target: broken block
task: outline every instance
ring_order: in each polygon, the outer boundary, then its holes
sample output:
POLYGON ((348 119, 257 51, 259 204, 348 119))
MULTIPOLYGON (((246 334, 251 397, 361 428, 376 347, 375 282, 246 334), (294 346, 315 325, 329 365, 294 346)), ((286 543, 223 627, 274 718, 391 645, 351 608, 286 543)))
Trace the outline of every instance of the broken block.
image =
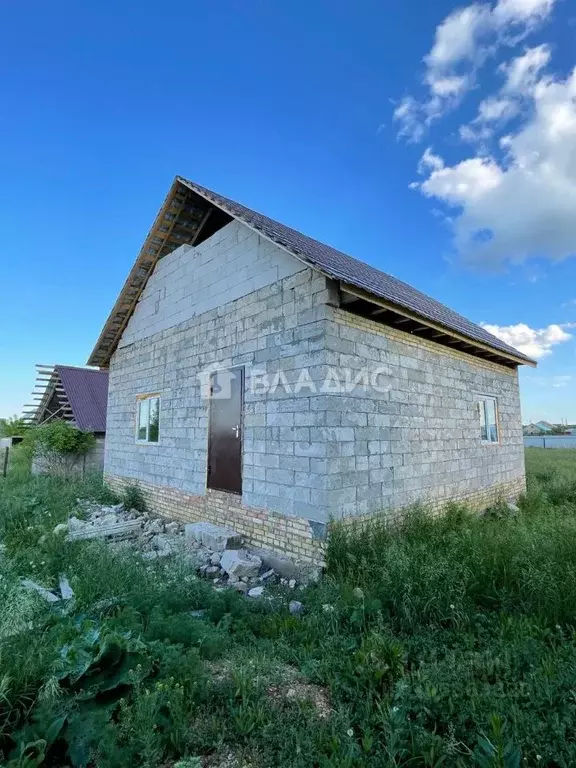
POLYGON ((242 539, 240 535, 231 529, 222 526, 218 526, 208 522, 199 522, 197 523, 190 523, 185 525, 185 536, 195 540, 214 552, 221 552, 225 550, 235 550, 242 546, 242 539))
POLYGON ((220 563, 221 569, 227 573, 231 580, 237 581, 246 578, 256 578, 263 563, 260 558, 247 552, 246 550, 226 550, 223 554, 220 563))

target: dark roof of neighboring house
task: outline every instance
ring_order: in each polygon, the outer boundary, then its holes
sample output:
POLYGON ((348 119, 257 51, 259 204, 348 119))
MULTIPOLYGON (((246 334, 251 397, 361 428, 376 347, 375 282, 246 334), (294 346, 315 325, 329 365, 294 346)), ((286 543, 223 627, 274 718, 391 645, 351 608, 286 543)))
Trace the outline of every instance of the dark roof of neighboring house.
POLYGON ((60 379, 68 401, 71 407, 74 420, 79 429, 94 432, 106 432, 106 420, 108 389, 108 371, 60 365, 54 365, 55 370, 60 379))
POLYGON ((535 365, 534 361, 467 319, 406 283, 371 266, 229 199, 181 177, 177 177, 162 207, 91 356, 89 365, 106 365, 113 354, 140 295, 158 260, 182 244, 197 245, 230 220, 236 219, 304 262, 345 285, 352 286, 367 294, 390 303, 391 311, 406 312, 423 321, 474 342, 479 346, 500 352, 506 360, 519 364, 524 363, 535 365), (218 209, 218 215, 214 217, 211 207, 206 207, 206 201, 218 209))

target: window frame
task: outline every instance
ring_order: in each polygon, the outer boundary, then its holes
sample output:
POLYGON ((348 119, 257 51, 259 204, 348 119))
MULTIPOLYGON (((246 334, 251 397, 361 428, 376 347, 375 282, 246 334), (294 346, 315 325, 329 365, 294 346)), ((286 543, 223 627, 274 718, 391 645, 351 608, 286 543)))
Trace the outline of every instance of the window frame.
POLYGON ((149 393, 136 395, 135 433, 135 443, 142 445, 158 445, 160 442, 160 429, 161 397, 160 393, 149 393), (151 402, 157 400, 158 418, 158 434, 156 440, 150 440, 151 420, 150 422, 151 402), (139 435, 141 427, 140 425, 141 409, 144 403, 148 403, 148 413, 146 425, 146 435, 143 439, 139 435))
POLYGON ((483 445, 500 445, 500 423, 498 398, 492 395, 480 394, 476 395, 476 402, 478 410, 478 414, 480 431, 480 440, 483 445), (486 427, 486 434, 490 436, 490 423, 488 417, 488 403, 492 403, 494 407, 494 424, 496 431, 496 439, 482 438, 482 411, 484 416, 484 423, 486 427))

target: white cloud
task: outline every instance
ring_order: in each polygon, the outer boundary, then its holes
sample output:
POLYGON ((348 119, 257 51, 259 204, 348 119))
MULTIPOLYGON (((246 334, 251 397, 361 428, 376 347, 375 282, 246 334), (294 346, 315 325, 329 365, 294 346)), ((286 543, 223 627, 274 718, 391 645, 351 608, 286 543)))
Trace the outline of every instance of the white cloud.
POLYGON ((494 134, 493 123, 500 127, 506 122, 518 114, 529 99, 533 97, 535 88, 542 69, 548 64, 551 55, 549 47, 544 44, 535 47, 526 49, 524 53, 508 62, 501 64, 497 70, 505 75, 506 80, 497 95, 488 97, 481 101, 476 118, 469 125, 461 126, 459 130, 461 140, 472 143, 484 141, 492 138, 494 134))
POLYGON ((500 0, 493 12, 494 17, 499 20, 504 24, 511 22, 522 21, 527 21, 531 23, 544 18, 551 12, 555 0, 500 0))
POLYGON ((531 93, 535 86, 539 75, 542 69, 549 63, 551 56, 549 45, 543 44, 535 47, 526 49, 523 55, 517 57, 511 60, 511 62, 500 65, 499 70, 503 72, 506 76, 506 82, 502 90, 503 93, 508 93, 526 95, 531 93))
POLYGON ((502 45, 513 45, 522 39, 548 16, 552 10, 555 0, 498 0, 494 6, 488 3, 473 3, 450 13, 436 28, 433 47, 423 60, 426 68, 422 81, 428 90, 428 96, 420 102, 411 96, 405 97, 394 112, 394 118, 399 124, 399 135, 411 141, 421 140, 431 122, 447 111, 457 106, 465 92, 474 86, 476 69, 502 45))
POLYGON ((420 188, 425 195, 431 197, 433 196, 455 205, 463 205, 470 202, 481 199, 489 192, 495 189, 501 184, 502 172, 498 165, 491 159, 474 158, 463 161, 454 167, 445 167, 441 157, 434 156, 436 166, 431 166, 425 162, 424 155, 418 168, 422 170, 428 167, 433 167, 432 172, 427 180, 421 183, 413 184, 411 188, 420 188))
POLYGON ((552 377, 551 386, 555 388, 562 388, 568 385, 568 384, 572 379, 572 375, 558 375, 552 377))
POLYGON ((534 359, 539 359, 551 355, 553 346, 571 340, 572 336, 563 329, 571 326, 552 324, 542 329, 534 329, 523 323, 507 326, 501 326, 482 323, 482 327, 495 336, 524 354, 534 359))
POLYGON ((449 14, 436 28, 434 44, 430 52, 424 59, 431 72, 447 69, 456 63, 466 59, 473 59, 476 55, 478 39, 484 30, 490 26, 491 11, 489 6, 485 4, 473 4, 469 6, 458 9, 449 14))
POLYGON ((438 171, 444 167, 444 162, 441 157, 435 155, 430 147, 428 147, 423 154, 418 167, 418 172, 423 174, 430 169, 438 171))
POLYGON ((480 122, 486 122, 499 121, 513 115, 516 111, 516 105, 508 99, 493 97, 489 97, 481 102, 479 106, 478 116, 477 120, 480 122))
POLYGON ((436 95, 442 97, 456 96, 467 89, 468 85, 468 78, 464 76, 447 76, 430 80, 429 84, 432 92, 436 95))
POLYGON ((544 76, 532 86, 531 115, 516 133, 501 138, 499 143, 506 156, 500 163, 492 156, 470 158, 451 166, 445 164, 429 167, 430 174, 423 182, 412 186, 421 190, 424 195, 436 198, 461 209, 454 219, 454 239, 457 250, 468 261, 496 268, 506 262, 519 264, 528 259, 539 257, 561 260, 576 254, 576 68, 564 81, 544 76))
POLYGON ((412 97, 407 95, 400 103, 393 112, 393 119, 401 124, 400 125, 398 136, 414 142, 420 141, 425 133, 425 129, 421 119, 421 109, 419 103, 412 97))

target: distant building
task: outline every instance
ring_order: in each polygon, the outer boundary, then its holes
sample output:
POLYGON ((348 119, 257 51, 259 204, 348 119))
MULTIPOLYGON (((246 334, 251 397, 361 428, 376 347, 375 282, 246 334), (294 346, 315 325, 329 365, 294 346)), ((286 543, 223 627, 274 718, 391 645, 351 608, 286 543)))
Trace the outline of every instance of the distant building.
MULTIPOLYGON (((39 366, 35 395, 38 402, 24 415, 29 423, 37 426, 57 420, 65 421, 84 431, 92 432, 97 440, 95 446, 77 465, 83 471, 102 471, 104 459, 104 442, 105 438, 108 390, 108 371, 70 366, 56 365, 52 366, 39 366)), ((41 467, 33 464, 33 470, 41 471, 41 467)))
POLYGON ((530 423, 530 424, 523 426, 523 436, 539 436, 545 434, 545 433, 538 425, 534 423, 530 423))
POLYGON ((540 421, 536 423, 536 425, 541 431, 541 433, 552 433, 555 429, 555 425, 545 421, 540 421))

